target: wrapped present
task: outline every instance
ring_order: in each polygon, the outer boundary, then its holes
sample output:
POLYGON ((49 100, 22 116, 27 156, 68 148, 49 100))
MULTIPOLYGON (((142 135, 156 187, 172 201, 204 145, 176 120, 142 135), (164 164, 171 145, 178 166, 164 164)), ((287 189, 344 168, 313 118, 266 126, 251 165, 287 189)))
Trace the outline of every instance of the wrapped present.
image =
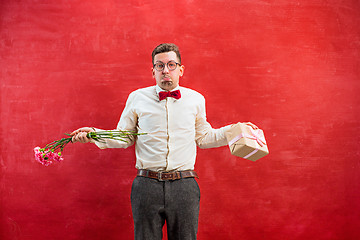
POLYGON ((239 123, 232 125, 230 129, 225 133, 232 156, 233 155, 247 159, 253 161, 255 161, 263 157, 269 153, 265 139, 263 131, 260 129, 256 129, 256 130, 249 126, 243 123, 239 123))

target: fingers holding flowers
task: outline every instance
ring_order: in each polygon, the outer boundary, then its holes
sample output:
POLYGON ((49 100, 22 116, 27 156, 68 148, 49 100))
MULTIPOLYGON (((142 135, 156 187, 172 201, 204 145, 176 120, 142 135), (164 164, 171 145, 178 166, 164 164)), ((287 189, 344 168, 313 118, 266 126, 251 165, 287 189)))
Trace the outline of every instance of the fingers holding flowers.
POLYGON ((72 137, 72 142, 75 143, 75 142, 86 143, 90 142, 90 140, 91 139, 87 138, 87 133, 85 132, 80 132, 78 133, 72 137))
POLYGON ((74 143, 78 142, 82 143, 86 143, 90 142, 91 139, 87 137, 87 134, 90 132, 94 132, 94 129, 89 127, 84 127, 76 130, 71 133, 70 136, 72 136, 72 142, 74 143))

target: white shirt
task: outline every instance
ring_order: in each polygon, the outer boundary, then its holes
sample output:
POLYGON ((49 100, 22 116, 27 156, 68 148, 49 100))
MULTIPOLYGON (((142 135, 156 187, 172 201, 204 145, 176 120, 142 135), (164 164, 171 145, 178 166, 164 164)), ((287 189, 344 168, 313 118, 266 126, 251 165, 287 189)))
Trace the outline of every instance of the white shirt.
POLYGON ((225 131, 230 128, 230 125, 219 129, 213 129, 210 124, 206 121, 205 98, 199 93, 193 90, 183 87, 178 87, 173 90, 179 89, 181 93, 181 98, 177 100, 171 97, 159 101, 158 94, 162 89, 158 85, 136 90, 130 94, 117 126, 117 130, 135 131, 139 133, 146 133, 148 134, 132 137, 128 143, 109 139, 105 143, 95 142, 99 148, 127 148, 135 143, 136 159, 136 168, 156 171, 193 170, 194 168, 196 156, 196 146, 203 148, 209 148, 227 145, 225 131))

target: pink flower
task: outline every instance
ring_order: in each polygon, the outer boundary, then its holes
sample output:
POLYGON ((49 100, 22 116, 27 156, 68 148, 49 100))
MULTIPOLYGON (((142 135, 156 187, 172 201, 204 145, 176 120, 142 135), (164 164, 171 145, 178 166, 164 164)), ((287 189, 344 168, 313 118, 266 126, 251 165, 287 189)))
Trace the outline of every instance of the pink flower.
POLYGON ((51 151, 47 151, 39 147, 35 147, 34 149, 35 155, 35 160, 45 166, 48 166, 52 164, 53 162, 54 161, 59 162, 63 160, 63 159, 60 152, 59 153, 55 153, 51 151))
POLYGON ((63 159, 61 155, 61 152, 56 153, 52 152, 51 151, 52 157, 53 160, 58 162, 63 161, 63 159))
POLYGON ((47 154, 43 152, 45 151, 39 147, 35 147, 34 149, 35 155, 35 160, 43 165, 48 166, 52 163, 52 162, 48 160, 48 159, 45 155, 47 154))

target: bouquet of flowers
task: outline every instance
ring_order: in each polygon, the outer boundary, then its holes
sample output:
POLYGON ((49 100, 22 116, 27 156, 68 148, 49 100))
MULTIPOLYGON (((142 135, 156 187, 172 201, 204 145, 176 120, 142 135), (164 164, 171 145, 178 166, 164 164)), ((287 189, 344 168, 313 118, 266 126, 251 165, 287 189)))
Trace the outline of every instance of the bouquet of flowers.
MULTIPOLYGON (((48 144, 43 148, 37 147, 34 148, 35 156, 35 160, 45 166, 48 166, 54 162, 59 162, 63 161, 62 152, 64 148, 68 143, 72 142, 72 136, 69 134, 64 134, 68 136, 68 137, 57 140, 52 142, 48 144)), ((111 139, 126 142, 129 137, 135 135, 141 135, 145 133, 138 133, 130 131, 120 131, 112 130, 110 131, 103 131, 91 132, 87 133, 87 137, 99 142, 105 142, 105 139, 111 139)))

